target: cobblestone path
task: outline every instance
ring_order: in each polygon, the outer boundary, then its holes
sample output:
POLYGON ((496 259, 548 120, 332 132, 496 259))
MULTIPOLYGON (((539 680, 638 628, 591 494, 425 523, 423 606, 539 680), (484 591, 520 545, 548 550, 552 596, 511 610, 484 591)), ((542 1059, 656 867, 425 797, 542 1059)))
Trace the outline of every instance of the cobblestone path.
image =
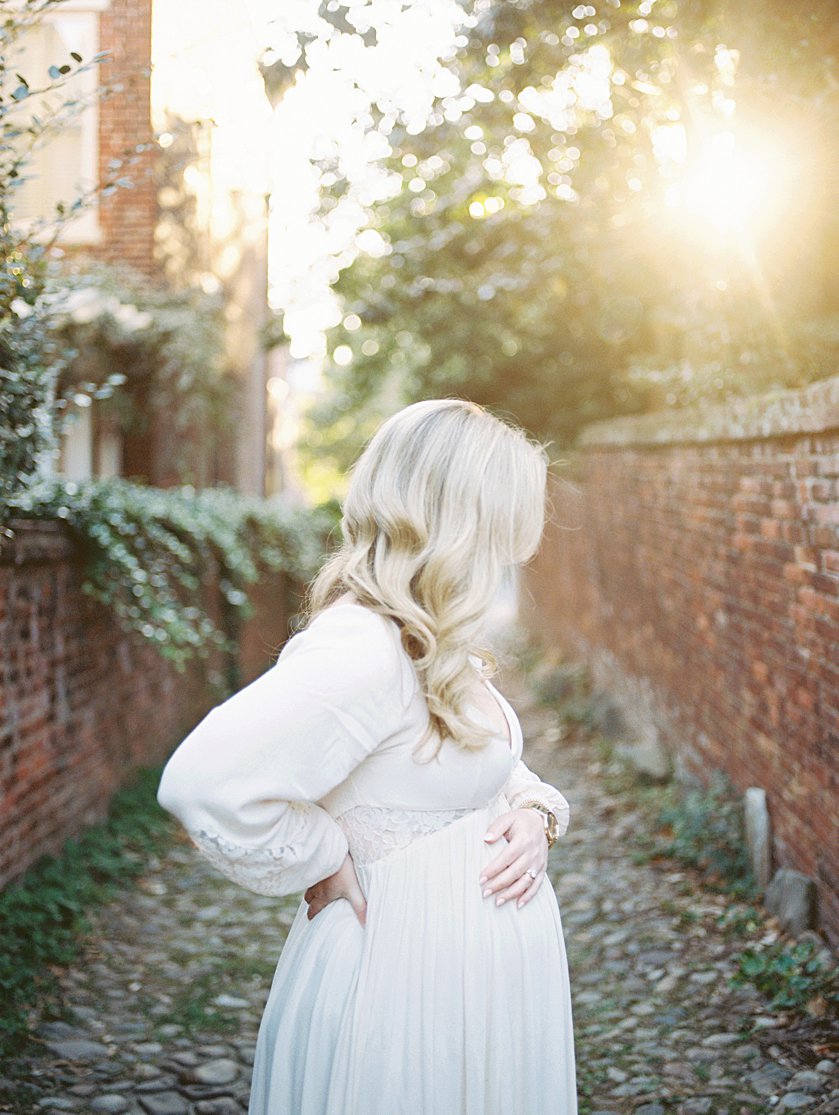
MULTIPOLYGON (((729 988, 734 949, 716 926, 723 899, 697 888, 688 873, 635 862, 631 840, 642 819, 621 796, 614 800, 605 789, 589 745, 564 743, 555 715, 532 707, 505 682, 503 687, 523 717, 529 764, 562 789, 573 806, 571 828, 552 854, 553 875, 560 898, 572 972, 582 1114, 692 1115, 804 1111, 811 1113, 839 1112, 839 1043, 826 1024, 805 1040, 753 990, 729 988)), ((180 837, 163 857, 151 863, 138 886, 95 914, 95 929, 81 961, 62 978, 75 1021, 44 1023, 39 1030, 44 1055, 29 1069, 42 1097, 25 1111, 135 1113, 139 1115, 229 1115, 246 1111, 254 1043, 273 968, 298 902, 261 897, 226 882, 180 837)), ((545 1113, 554 1111, 545 1096, 545 1113)))

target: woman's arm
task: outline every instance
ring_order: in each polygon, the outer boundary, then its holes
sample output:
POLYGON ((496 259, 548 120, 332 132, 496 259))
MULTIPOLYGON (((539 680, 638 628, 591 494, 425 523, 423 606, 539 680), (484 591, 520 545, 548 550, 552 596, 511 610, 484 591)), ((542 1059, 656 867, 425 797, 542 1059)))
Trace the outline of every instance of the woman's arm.
POLYGON ((175 750, 165 766, 157 794, 159 804, 178 818, 195 845, 221 872, 244 887, 262 894, 283 895, 299 892, 339 871, 349 851, 342 829, 317 803, 399 727, 405 705, 403 667, 389 620, 360 607, 339 607, 327 609, 287 644, 277 662, 260 677, 211 711, 175 750))

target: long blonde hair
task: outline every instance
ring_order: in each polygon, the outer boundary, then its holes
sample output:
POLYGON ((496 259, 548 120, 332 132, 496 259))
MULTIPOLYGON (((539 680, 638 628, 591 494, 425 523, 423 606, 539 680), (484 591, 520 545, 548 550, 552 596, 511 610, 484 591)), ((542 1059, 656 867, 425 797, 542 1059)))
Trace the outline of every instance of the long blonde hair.
POLYGON ((429 709, 429 726, 418 747, 432 739, 435 756, 445 738, 467 749, 478 749, 491 733, 466 717, 464 707, 477 675, 469 655, 479 657, 485 677, 495 668, 493 657, 476 642, 505 569, 524 562, 536 552, 543 531, 547 458, 544 448, 528 439, 522 430, 503 421, 476 404, 458 398, 417 402, 395 413, 381 425, 353 466, 342 518, 343 543, 310 585, 307 612, 310 619, 347 592, 361 604, 397 621, 404 647, 413 662, 429 709))

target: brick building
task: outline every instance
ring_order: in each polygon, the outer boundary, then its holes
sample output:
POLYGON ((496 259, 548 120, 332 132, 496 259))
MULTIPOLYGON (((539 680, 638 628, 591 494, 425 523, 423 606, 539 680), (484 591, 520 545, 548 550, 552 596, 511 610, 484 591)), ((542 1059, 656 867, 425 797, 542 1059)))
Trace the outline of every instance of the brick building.
POLYGON ((102 198, 97 209, 102 239, 93 252, 107 262, 125 262, 151 275, 155 274, 155 231, 157 220, 157 191, 155 177, 155 162, 160 150, 155 141, 150 110, 152 0, 111 0, 100 12, 100 49, 108 51, 108 58, 101 65, 101 81, 118 87, 100 105, 98 128, 99 143, 98 164, 100 181, 106 181, 116 172, 110 169, 113 159, 121 162, 134 185, 102 198))
POLYGON ((121 177, 131 179, 131 187, 117 189, 85 210, 62 231, 58 244, 67 252, 80 252, 110 262, 124 262, 152 276, 155 272, 154 235, 157 216, 155 157, 159 150, 154 140, 150 107, 152 1, 148 0, 64 0, 28 31, 23 39, 20 63, 34 86, 50 66, 66 60, 73 51, 87 62, 102 51, 107 57, 67 83, 65 93, 91 103, 36 152, 27 171, 28 180, 15 196, 14 219, 23 222, 50 214, 56 202, 70 203, 78 193, 121 177), (108 92, 97 98, 97 86, 108 92))
MULTIPOLYGON (((16 193, 13 218, 23 224, 51 214, 57 202, 69 203, 81 193, 103 187, 96 200, 63 228, 57 242, 58 251, 82 266, 87 259, 131 267, 157 286, 164 286, 159 200, 165 155, 153 117, 153 35, 156 7, 151 0, 62 0, 25 34, 20 65, 36 78, 74 52, 87 61, 102 52, 103 61, 74 76, 65 87, 65 94, 90 103, 34 154, 25 185, 16 193)), ((186 278, 222 290, 226 321, 225 365, 233 386, 232 396, 240 417, 223 436, 207 438, 206 431, 175 429, 171 413, 154 411, 143 385, 135 385, 134 404, 149 420, 130 430, 118 425, 103 407, 73 408, 57 468, 75 478, 121 474, 162 486, 188 481, 199 484, 223 482, 255 494, 264 494, 268 429, 267 358, 259 339, 267 316, 267 210, 264 189, 231 190, 220 177, 213 156, 215 123, 207 120, 190 122, 204 127, 207 153, 190 168, 196 191, 213 201, 201 207, 201 223, 189 233, 202 242, 206 272, 186 278), (183 477, 172 446, 189 443, 193 469, 183 477)))

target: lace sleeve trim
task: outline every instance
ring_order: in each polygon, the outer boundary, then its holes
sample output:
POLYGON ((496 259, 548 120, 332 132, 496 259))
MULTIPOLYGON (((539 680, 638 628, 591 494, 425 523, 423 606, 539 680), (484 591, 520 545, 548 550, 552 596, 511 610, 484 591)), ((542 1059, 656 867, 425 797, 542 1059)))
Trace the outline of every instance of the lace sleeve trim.
POLYGON ((203 828, 188 830, 188 836, 201 854, 219 871, 234 882, 256 893, 270 896, 285 895, 288 891, 288 874, 290 869, 299 866, 299 844, 295 838, 301 826, 305 826, 308 814, 313 807, 307 803, 289 803, 289 809, 295 816, 296 823, 284 843, 266 847, 250 847, 231 840, 214 830, 203 828))

